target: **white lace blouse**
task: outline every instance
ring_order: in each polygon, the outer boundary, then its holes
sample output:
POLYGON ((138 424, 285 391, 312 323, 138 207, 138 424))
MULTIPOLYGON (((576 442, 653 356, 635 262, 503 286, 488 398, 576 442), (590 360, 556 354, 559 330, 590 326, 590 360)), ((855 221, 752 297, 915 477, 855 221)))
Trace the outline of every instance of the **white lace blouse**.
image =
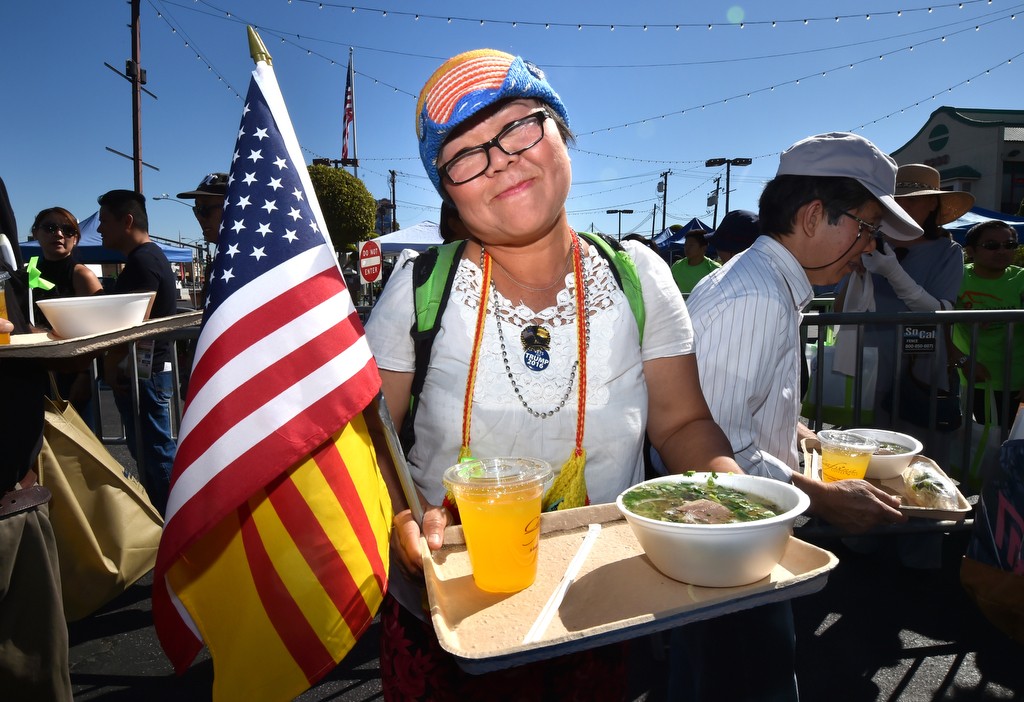
MULTIPOLYGON (((648 407, 642 364, 645 360, 693 353, 693 336, 689 316, 667 265, 654 253, 635 241, 622 243, 636 262, 642 284, 646 315, 644 339, 641 350, 636 321, 607 261, 591 246, 583 261, 584 277, 589 285, 590 330, 584 446, 587 452, 586 479, 591 504, 613 501, 619 492, 643 478, 642 446, 648 407)), ((541 413, 554 409, 566 394, 577 352, 573 274, 568 272, 566 289, 559 293, 556 305, 536 312, 496 294, 490 297, 473 398, 470 448, 474 456, 531 456, 549 461, 556 473, 574 450, 579 379, 575 378, 562 410, 543 420, 528 413, 515 395, 502 357, 494 310, 499 314, 511 372, 528 406, 541 413), (542 370, 531 370, 525 363, 521 331, 532 325, 545 327, 550 333, 549 364, 542 370)), ((428 500, 439 505, 444 493, 441 477, 446 468, 457 462, 461 439, 464 400, 482 279, 477 263, 461 260, 434 345, 415 423, 416 441, 408 457, 414 481, 428 500)), ((400 266, 413 252, 404 252, 367 323, 366 332, 378 366, 386 371, 414 372, 413 344, 409 332, 414 322, 411 264, 400 266)))

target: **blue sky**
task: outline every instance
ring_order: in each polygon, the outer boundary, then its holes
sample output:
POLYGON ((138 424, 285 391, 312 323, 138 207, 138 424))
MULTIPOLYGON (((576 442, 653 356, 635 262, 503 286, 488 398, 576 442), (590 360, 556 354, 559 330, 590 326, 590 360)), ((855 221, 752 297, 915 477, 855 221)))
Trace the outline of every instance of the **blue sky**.
MULTIPOLYGON (((751 166, 732 169, 730 207, 754 209, 763 184, 774 175, 779 151, 805 136, 826 131, 856 131, 890 152, 910 140, 939 106, 1020 110, 1020 86, 1024 84, 1023 4, 1003 0, 808 2, 588 2, 371 1, 357 6, 314 0, 142 0, 142 61, 154 99, 144 95, 142 119, 143 159, 161 170, 144 169, 144 192, 150 197, 193 189, 206 172, 228 169, 251 68, 244 25, 257 25, 269 51, 300 142, 308 157, 340 157, 342 100, 349 47, 354 47, 358 173, 374 197, 389 197, 388 170, 397 171, 397 218, 403 226, 436 219, 439 199, 421 170, 414 133, 414 109, 419 88, 443 59, 465 50, 489 46, 522 55, 543 67, 565 103, 578 138, 573 152, 574 184, 567 206, 573 226, 617 233, 618 217, 606 209, 634 209, 622 218, 622 232, 661 230, 661 173, 668 171, 667 224, 686 222, 695 215, 712 224, 707 198, 725 168, 705 168, 706 159, 751 157, 751 166)), ((106 150, 132 153, 130 85, 103 64, 122 69, 131 52, 128 3, 121 0, 33 0, 0 5, 0 75, 6 93, 0 118, 4 141, 2 169, 24 241, 36 211, 59 204, 83 219, 96 210, 96 197, 110 188, 132 187, 132 163, 106 150)), ((201 238, 190 210, 177 202, 150 201, 151 233, 186 242, 201 238)))

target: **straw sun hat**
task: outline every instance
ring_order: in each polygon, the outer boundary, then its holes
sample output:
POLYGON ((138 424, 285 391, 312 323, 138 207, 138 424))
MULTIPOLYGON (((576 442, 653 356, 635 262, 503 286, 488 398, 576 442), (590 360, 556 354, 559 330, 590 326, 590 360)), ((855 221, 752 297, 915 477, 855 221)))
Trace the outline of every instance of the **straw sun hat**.
POLYGON ((940 174, 935 168, 922 164, 909 164, 899 166, 896 178, 895 197, 900 198, 931 196, 939 196, 939 210, 936 224, 941 225, 954 221, 970 210, 975 201, 974 196, 966 192, 940 190, 940 174))

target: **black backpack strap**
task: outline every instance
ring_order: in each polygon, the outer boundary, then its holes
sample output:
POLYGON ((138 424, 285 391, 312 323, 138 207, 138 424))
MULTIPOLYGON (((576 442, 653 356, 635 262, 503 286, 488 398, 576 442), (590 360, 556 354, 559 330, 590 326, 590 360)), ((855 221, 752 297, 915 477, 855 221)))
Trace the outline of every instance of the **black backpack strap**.
POLYGON ((412 276, 416 319, 410 331, 414 346, 414 371, 410 394, 410 402, 399 433, 403 448, 407 454, 415 442, 414 421, 418 405, 418 398, 424 386, 434 340, 438 332, 441 319, 448 300, 456 272, 466 244, 465 240, 436 247, 432 247, 412 261, 412 276))

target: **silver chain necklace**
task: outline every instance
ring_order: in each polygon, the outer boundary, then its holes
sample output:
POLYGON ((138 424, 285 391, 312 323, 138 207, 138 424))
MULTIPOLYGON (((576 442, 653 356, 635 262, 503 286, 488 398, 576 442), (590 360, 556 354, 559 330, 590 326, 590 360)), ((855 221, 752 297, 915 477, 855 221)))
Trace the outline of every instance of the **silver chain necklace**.
POLYGON ((498 261, 492 256, 492 260, 509 280, 520 288, 533 292, 543 292, 551 289, 560 282, 564 282, 564 278, 569 268, 575 247, 575 241, 570 246, 562 271, 557 275, 551 283, 546 286, 540 287, 532 287, 521 282, 511 275, 507 269, 498 261))
MULTIPOLYGON (((494 312, 502 357, 507 376, 517 398, 530 415, 540 419, 545 419, 551 417, 563 408, 572 392, 579 364, 578 357, 574 362, 571 369, 567 388, 560 401, 554 409, 546 412, 538 412, 528 404, 515 380, 514 375, 511 370, 509 359, 497 304, 497 292, 493 277, 490 283, 492 298, 495 302, 494 312)), ((581 278, 579 282, 583 288, 583 310, 576 310, 577 314, 583 314, 585 334, 584 345, 584 351, 589 348, 590 335, 589 302, 589 290, 581 274, 581 278)), ((485 249, 481 244, 480 267, 482 271, 484 266, 485 249)), ((571 254, 574 247, 570 247, 571 254)))

